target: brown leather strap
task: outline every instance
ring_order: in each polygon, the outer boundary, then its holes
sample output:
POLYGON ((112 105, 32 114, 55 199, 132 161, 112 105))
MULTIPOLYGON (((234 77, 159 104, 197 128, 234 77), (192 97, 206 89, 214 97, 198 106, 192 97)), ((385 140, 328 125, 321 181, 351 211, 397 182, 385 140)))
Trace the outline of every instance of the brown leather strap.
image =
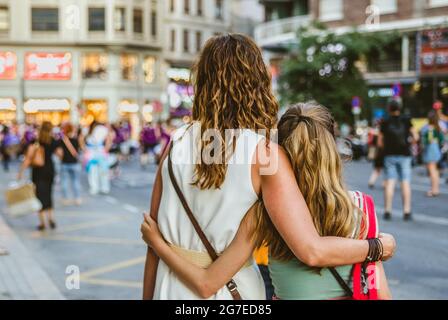
MULTIPOLYGON (((218 255, 202 230, 187 202, 178 184, 173 171, 173 168, 171 156, 174 142, 171 142, 168 157, 168 168, 170 179, 182 205, 186 212, 191 222, 201 241, 205 247, 212 260, 214 261, 218 259, 218 255)), ((237 288, 235 281, 232 278, 226 285, 234 300, 242 300, 241 296, 237 288)))
POLYGON ((65 145, 66 146, 68 150, 74 158, 78 158, 78 153, 71 142, 69 138, 64 135, 63 137, 62 135, 62 140, 65 145))
POLYGON ((348 297, 352 298, 353 296, 353 292, 349 285, 347 283, 342 277, 336 269, 337 268, 332 267, 328 267, 329 270, 332 274, 341 287, 345 292, 347 296, 348 297))

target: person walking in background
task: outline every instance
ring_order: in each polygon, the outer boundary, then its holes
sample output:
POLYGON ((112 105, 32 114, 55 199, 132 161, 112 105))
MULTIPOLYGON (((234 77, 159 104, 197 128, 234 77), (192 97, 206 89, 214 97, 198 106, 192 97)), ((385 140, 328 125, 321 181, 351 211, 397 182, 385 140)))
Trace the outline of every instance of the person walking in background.
POLYGON ((88 175, 88 181, 91 195, 96 195, 99 193, 108 194, 110 191, 110 184, 109 173, 110 163, 108 157, 108 153, 112 144, 113 136, 107 127, 97 122, 92 122, 89 132, 86 138, 85 165, 88 175))
POLYGON ((266 292, 266 300, 272 300, 274 293, 274 289, 268 266, 269 264, 269 247, 265 244, 264 244, 258 248, 254 251, 254 258, 257 265, 263 278, 266 292))
POLYGON ((10 155, 8 151, 8 147, 10 146, 11 138, 10 130, 8 126, 4 126, 1 132, 0 143, 0 151, 2 158, 3 171, 7 172, 9 171, 9 164, 11 156, 10 155))
POLYGON ((80 181, 81 167, 79 160, 80 155, 83 145, 82 139, 80 139, 74 126, 70 123, 65 123, 62 127, 62 135, 59 143, 61 162, 61 184, 63 196, 63 203, 68 204, 73 202, 69 200, 69 185, 71 185, 73 193, 73 201, 76 205, 80 205, 82 201, 81 198, 81 185, 80 181))
POLYGON ((431 190, 427 192, 427 197, 435 197, 439 195, 439 182, 440 178, 439 173, 438 164, 442 157, 441 147, 444 142, 444 134, 440 126, 440 119, 436 111, 431 111, 428 116, 428 124, 423 127, 421 131, 421 141, 423 149, 423 160, 427 167, 431 182, 431 190))
POLYGON ((412 172, 412 166, 411 147, 412 139, 417 142, 418 136, 409 118, 401 115, 401 103, 396 100, 391 100, 388 104, 389 118, 382 123, 378 143, 380 148, 384 149, 384 164, 385 186, 384 190, 385 202, 385 208, 384 219, 387 220, 391 219, 392 203, 394 194, 395 184, 398 178, 401 184, 402 198, 404 217, 405 220, 411 220, 411 188, 410 184, 412 172))
POLYGON ((32 168, 32 181, 35 185, 36 189, 36 196, 42 204, 42 208, 39 214, 39 219, 40 223, 37 228, 40 232, 46 228, 46 218, 51 229, 57 228, 56 227, 53 210, 53 184, 55 172, 52 156, 55 152, 58 146, 57 142, 52 138, 52 124, 49 122, 43 122, 38 134, 37 142, 29 146, 19 171, 18 176, 18 180, 22 179, 24 170, 31 166, 32 168))
POLYGON ((169 146, 171 139, 172 129, 170 125, 170 119, 166 120, 166 127, 160 120, 157 125, 157 130, 160 134, 159 144, 157 147, 156 156, 156 160, 157 164, 159 164, 162 156, 166 151, 169 146))
POLYGON ((373 160, 373 171, 369 179, 368 185, 369 189, 374 189, 376 182, 379 177, 384 166, 384 153, 382 148, 378 146, 378 141, 379 131, 381 126, 381 122, 379 121, 375 124, 375 128, 372 129, 370 133, 370 145, 373 155, 372 154, 373 160))
POLYGON ((141 131, 140 136, 140 143, 142 148, 140 158, 140 163, 142 168, 144 168, 148 165, 149 161, 149 153, 151 153, 156 159, 157 155, 155 148, 159 144, 160 138, 160 129, 153 126, 152 122, 147 122, 141 131))
POLYGON ((21 154, 25 154, 28 147, 28 146, 36 141, 37 133, 37 127, 36 129, 35 125, 26 125, 24 131, 21 141, 21 154))
MULTIPOLYGON (((444 140, 445 142, 442 146, 441 144, 442 150, 442 156, 440 162, 439 160, 440 175, 443 174, 444 168, 445 170, 448 165, 448 116, 444 114, 443 109, 443 103, 440 101, 436 101, 433 105, 433 109, 437 114, 439 118, 439 126, 444 136, 444 140)), ((446 182, 448 185, 448 179, 447 177, 446 182)))
POLYGON ((434 102, 433 107, 433 108, 436 112, 440 122, 441 122, 441 127, 443 127, 446 129, 448 129, 448 116, 443 113, 443 103, 440 101, 438 100, 434 102))

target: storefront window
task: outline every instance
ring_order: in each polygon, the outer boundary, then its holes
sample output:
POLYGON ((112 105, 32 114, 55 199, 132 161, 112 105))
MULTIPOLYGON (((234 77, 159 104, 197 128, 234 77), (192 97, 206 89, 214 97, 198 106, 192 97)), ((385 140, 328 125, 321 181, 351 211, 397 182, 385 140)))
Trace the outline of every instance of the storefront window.
POLYGON ((118 106, 118 113, 120 114, 121 120, 126 122, 130 125, 131 131, 131 139, 138 140, 138 136, 140 131, 140 123, 139 110, 139 106, 135 100, 131 99, 122 100, 118 106))
POLYGON ((0 123, 10 123, 15 121, 16 119, 16 104, 13 98, 0 98, 0 123))
POLYGON ((136 68, 138 60, 138 58, 136 54, 126 54, 126 53, 121 55, 121 63, 122 79, 124 80, 128 80, 132 81, 136 80, 137 76, 136 75, 136 68))
POLYGON ((100 53, 85 53, 82 58, 82 74, 84 79, 98 79, 105 80, 107 77, 107 71, 108 59, 106 54, 100 53))
POLYGON ((147 83, 153 83, 155 79, 155 77, 156 71, 155 73, 156 65, 156 58, 152 56, 146 56, 144 60, 143 67, 144 75, 146 84, 147 83))
POLYGON ((82 101, 80 119, 80 123, 82 126, 86 126, 90 125, 93 121, 95 121, 103 123, 107 122, 108 118, 108 112, 107 101, 104 99, 87 99, 82 101))
POLYGON ((65 121, 69 121, 70 117, 70 111, 71 105, 69 99, 28 99, 24 105, 25 119, 26 123, 33 124, 40 124, 45 121, 49 121, 54 125, 59 125, 65 121))

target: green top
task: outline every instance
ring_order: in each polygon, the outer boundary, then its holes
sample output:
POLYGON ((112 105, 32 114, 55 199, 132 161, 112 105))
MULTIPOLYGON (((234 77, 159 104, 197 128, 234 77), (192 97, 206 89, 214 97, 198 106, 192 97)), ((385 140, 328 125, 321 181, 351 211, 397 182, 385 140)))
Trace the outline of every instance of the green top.
MULTIPOLYGON (((313 269, 296 259, 291 260, 287 262, 278 261, 270 257, 269 262, 269 269, 275 291, 275 295, 282 300, 324 300, 340 298, 346 296, 345 292, 331 273, 326 267, 320 270, 313 269)), ((348 281, 351 273, 352 265, 348 265, 335 268, 344 280, 348 281)))
MULTIPOLYGON (((280 299, 285 300, 324 300, 342 298, 347 296, 347 294, 334 277, 328 268, 317 269, 311 268, 295 258, 286 262, 278 261, 269 256, 269 268, 270 274, 275 291, 275 295, 280 299)), ((335 268, 346 282, 351 286, 351 272, 353 265, 347 265, 335 268)), ((352 237, 358 234, 361 222, 356 214, 355 228, 352 237)), ((360 205, 354 192, 348 191, 355 204, 360 205)))

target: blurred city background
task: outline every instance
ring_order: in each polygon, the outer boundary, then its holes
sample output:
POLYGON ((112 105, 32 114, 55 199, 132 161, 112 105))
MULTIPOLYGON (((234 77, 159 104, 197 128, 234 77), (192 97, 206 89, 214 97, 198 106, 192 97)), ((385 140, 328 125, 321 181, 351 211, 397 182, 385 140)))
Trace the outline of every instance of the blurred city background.
MULTIPOLYGON (((140 238, 141 213, 148 209, 158 158, 175 128, 190 120, 194 93, 189 72, 205 41, 215 35, 237 32, 251 36, 260 47, 271 72, 273 89, 283 110, 291 103, 314 99, 331 109, 338 123, 338 136, 351 142, 353 160, 346 165, 346 178, 350 188, 371 193, 377 204, 379 217, 384 211, 382 180, 368 182, 373 169, 379 125, 387 115, 387 106, 391 99, 400 103, 403 114, 410 118, 418 133, 428 125, 428 112, 437 112, 445 137, 448 109, 448 0, 83 0, 0 0, 0 121, 3 169, 0 173, 0 299, 140 299, 146 247, 140 238), (55 156, 56 177, 54 191, 56 229, 36 230, 37 220, 35 214, 17 217, 9 213, 3 195, 15 180, 24 154, 44 121, 52 123, 54 139, 60 138, 65 124, 71 122, 78 136, 88 136, 91 124, 102 123, 111 141, 108 187, 97 191, 83 169, 81 176, 81 193, 71 202, 64 196, 60 160, 55 156), (69 278, 79 273, 81 282, 78 288, 69 278)), ((423 161, 420 141, 412 145, 413 167, 413 222, 403 222, 399 194, 395 197, 391 221, 380 221, 381 230, 394 234, 398 243, 397 256, 385 265, 393 295, 398 299, 448 299, 448 200, 446 140, 440 147, 442 157, 437 166, 441 177, 438 197, 426 197, 432 185, 423 161)))

